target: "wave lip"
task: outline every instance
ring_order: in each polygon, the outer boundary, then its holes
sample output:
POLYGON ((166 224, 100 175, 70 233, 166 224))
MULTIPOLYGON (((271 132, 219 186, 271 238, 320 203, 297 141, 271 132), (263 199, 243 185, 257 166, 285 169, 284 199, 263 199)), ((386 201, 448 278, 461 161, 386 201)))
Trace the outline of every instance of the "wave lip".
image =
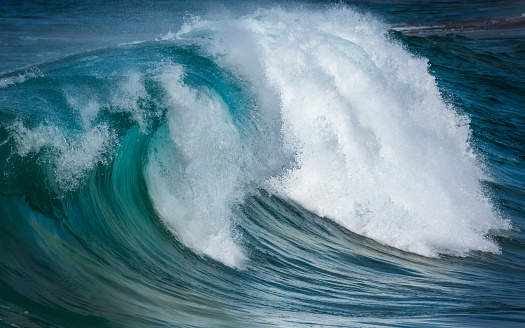
POLYGON ((157 132, 151 143, 145 173, 149 192, 156 209, 168 227, 188 246, 199 253, 203 253, 229 266, 238 267, 245 257, 232 235, 232 203, 241 201, 242 195, 241 191, 243 174, 241 161, 243 149, 239 134, 234 125, 226 104, 211 88, 192 88, 181 81, 184 74, 182 66, 165 66, 159 78, 162 82, 169 96, 167 118, 166 124, 157 132))

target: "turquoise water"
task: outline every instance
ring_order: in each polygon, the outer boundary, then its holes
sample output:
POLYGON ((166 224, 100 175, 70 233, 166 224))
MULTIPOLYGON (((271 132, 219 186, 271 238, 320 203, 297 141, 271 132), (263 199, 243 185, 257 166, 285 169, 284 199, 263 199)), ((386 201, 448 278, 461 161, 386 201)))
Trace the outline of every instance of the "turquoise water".
POLYGON ((8 4, 0 16, 4 31, 0 83, 0 152, 3 174, 0 179, 0 325, 26 327, 312 327, 422 327, 518 327, 525 324, 524 157, 524 51, 523 6, 516 2, 401 2, 394 5, 378 2, 262 4, 155 2, 8 4))

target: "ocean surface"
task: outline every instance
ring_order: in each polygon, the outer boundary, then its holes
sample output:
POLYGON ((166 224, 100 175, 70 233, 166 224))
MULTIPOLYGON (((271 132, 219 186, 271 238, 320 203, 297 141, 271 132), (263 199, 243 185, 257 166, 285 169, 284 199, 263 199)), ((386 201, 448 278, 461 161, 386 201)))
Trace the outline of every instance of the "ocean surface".
POLYGON ((521 1, 247 1, 33 1, 3 0, 0 9, 0 306, 0 327, 525 327, 525 3, 521 1))

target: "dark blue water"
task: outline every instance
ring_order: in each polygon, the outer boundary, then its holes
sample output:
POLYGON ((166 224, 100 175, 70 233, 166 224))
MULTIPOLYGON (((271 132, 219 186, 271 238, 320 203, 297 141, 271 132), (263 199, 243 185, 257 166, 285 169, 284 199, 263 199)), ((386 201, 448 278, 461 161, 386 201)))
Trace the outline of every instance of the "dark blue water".
POLYGON ((8 327, 371 327, 520 327, 525 325, 525 127, 525 5, 520 1, 387 1, 263 3, 138 1, 32 2, 6 1, 0 10, 0 166, 0 325, 8 327))

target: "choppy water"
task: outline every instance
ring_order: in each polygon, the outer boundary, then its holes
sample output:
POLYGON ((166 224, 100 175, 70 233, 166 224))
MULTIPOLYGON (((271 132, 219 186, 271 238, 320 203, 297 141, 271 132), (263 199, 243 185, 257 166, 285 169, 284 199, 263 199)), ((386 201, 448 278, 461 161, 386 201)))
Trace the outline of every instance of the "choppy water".
POLYGON ((0 14, 2 53, 0 84, 0 154, 3 173, 0 179, 0 325, 25 327, 296 327, 412 326, 493 327, 525 325, 525 195, 524 134, 525 8, 520 2, 383 2, 238 4, 225 2, 189 3, 158 1, 152 3, 88 2, 22 4, 10 1, 0 14))

